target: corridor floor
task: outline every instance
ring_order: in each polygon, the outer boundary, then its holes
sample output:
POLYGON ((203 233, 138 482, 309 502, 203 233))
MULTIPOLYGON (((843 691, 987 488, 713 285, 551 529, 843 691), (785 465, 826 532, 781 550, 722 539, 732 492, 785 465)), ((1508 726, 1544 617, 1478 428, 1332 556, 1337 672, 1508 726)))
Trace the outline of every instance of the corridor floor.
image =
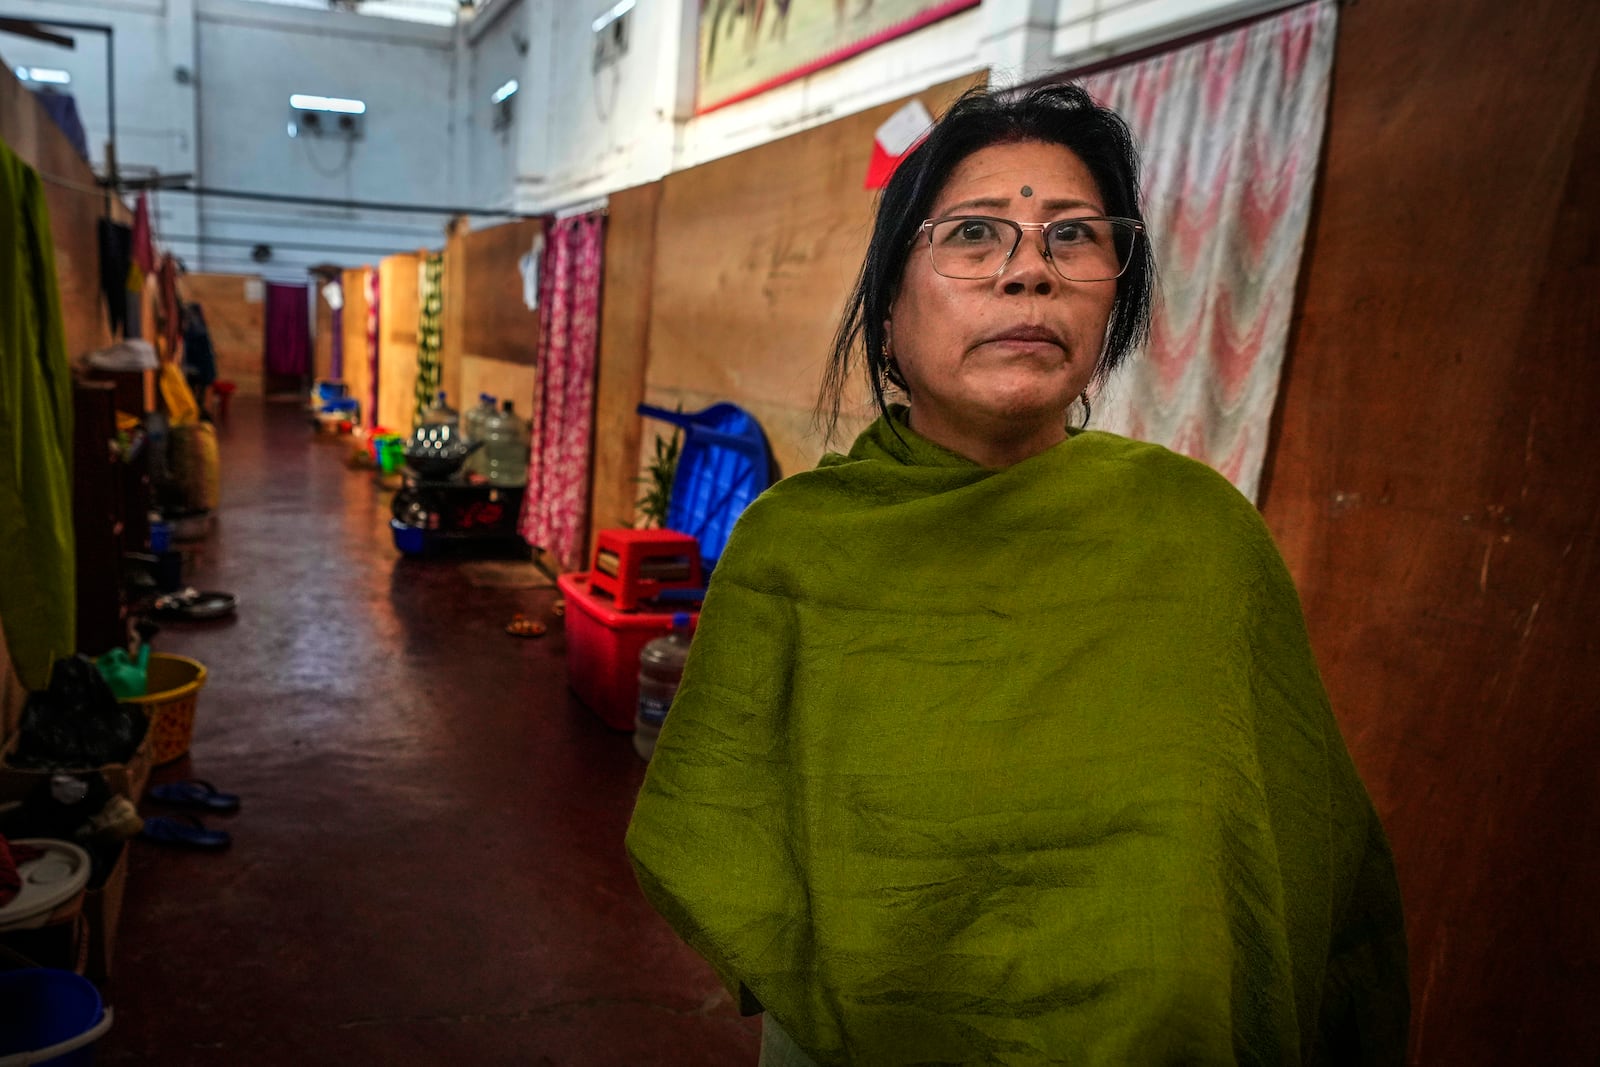
POLYGON ((163 629, 155 647, 195 657, 209 667, 190 758, 157 771, 156 781, 195 775, 244 796, 240 813, 205 820, 234 834, 230 851, 203 855, 135 841, 109 996, 116 1022, 100 1047, 101 1064, 220 1065, 664 1065, 749 1067, 757 1060, 758 1019, 740 1019, 708 967, 682 944, 641 898, 621 847, 643 768, 626 735, 609 730, 567 691, 555 590, 474 586, 455 562, 399 558, 387 531, 388 494, 344 464, 345 446, 313 436, 297 406, 240 400, 221 429, 223 500, 216 526, 185 577, 194 586, 239 594, 236 622, 163 629), (520 641, 502 630, 516 611, 553 623, 547 638, 520 641))

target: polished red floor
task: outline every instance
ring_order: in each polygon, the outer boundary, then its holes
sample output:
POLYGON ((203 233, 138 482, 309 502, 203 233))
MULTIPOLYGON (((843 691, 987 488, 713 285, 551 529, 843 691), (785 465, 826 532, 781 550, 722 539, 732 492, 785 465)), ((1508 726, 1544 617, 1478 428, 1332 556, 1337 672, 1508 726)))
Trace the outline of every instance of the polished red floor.
POLYGON ((117 1014, 98 1061, 107 1064, 297 1065, 752 1065, 757 1058, 757 1020, 739 1018, 710 971, 652 912, 635 886, 621 843, 643 768, 626 735, 609 730, 567 691, 559 624, 543 640, 517 640, 502 631, 515 611, 550 621, 554 590, 476 587, 455 563, 398 558, 387 531, 387 495, 343 464, 343 446, 313 438, 296 407, 239 400, 222 432, 223 507, 187 578, 195 586, 236 591, 242 603, 236 622, 162 631, 156 647, 201 659, 209 669, 190 760, 159 770, 158 778, 196 774, 245 797, 240 814, 206 820, 234 833, 230 852, 198 855, 136 841, 109 996, 117 1014))

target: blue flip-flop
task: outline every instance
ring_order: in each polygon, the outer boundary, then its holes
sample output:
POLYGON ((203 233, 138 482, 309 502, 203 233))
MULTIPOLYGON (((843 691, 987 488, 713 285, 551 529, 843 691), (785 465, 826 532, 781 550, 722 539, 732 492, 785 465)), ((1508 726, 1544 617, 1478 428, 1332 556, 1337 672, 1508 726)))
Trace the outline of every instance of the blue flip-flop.
POLYGON ((220 813, 231 813, 238 810, 241 802, 238 795, 220 791, 208 781, 196 778, 153 786, 146 791, 149 799, 168 805, 220 813))
POLYGON ((208 829, 194 816, 157 816, 145 818, 141 837, 163 844, 206 851, 218 851, 228 848, 232 840, 231 835, 226 831, 208 829))

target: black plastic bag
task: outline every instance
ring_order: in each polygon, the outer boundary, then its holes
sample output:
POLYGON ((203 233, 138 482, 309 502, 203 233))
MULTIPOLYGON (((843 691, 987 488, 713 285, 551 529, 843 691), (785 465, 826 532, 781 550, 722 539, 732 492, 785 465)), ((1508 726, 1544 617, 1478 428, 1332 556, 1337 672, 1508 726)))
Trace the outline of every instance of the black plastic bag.
POLYGON ((55 661, 48 689, 30 694, 23 709, 16 748, 8 762, 18 768, 91 768, 128 761, 136 751, 149 725, 138 706, 121 704, 89 658, 81 655, 55 661))

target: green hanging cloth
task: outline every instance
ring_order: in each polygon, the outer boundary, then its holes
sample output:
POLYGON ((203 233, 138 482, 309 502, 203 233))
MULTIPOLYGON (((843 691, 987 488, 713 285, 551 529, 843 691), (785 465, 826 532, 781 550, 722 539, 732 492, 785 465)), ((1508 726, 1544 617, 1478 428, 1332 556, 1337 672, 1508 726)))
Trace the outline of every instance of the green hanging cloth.
POLYGON ((416 382, 413 427, 420 425, 425 413, 433 403, 441 384, 442 367, 440 362, 443 254, 431 255, 424 261, 419 296, 420 317, 418 331, 418 373, 416 382))
POLYGON ((0 577, 0 621, 4 626, 9 653, 21 682, 31 690, 46 687, 53 657, 70 655, 75 649, 75 565, 72 514, 72 382, 66 351, 48 210, 38 174, 0 141, 0 577))

